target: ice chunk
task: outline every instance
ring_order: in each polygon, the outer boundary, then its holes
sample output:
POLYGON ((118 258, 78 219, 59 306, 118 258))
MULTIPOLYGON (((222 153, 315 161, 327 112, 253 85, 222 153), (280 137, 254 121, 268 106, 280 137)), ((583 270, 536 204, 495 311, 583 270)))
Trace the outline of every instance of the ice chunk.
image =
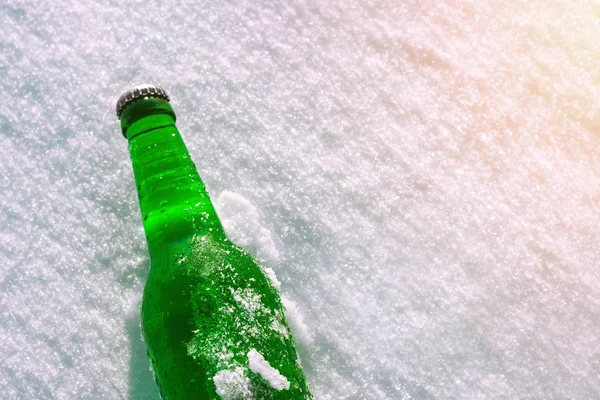
POLYGON ((252 348, 248 353, 249 366, 251 371, 258 374, 269 383, 272 388, 279 390, 289 389, 290 383, 279 371, 271 366, 259 352, 252 348))

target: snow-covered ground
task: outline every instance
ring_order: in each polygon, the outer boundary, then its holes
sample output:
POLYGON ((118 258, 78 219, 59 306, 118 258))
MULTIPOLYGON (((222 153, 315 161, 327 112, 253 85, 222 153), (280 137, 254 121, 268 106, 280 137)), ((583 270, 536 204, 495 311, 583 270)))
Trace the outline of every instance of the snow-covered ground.
POLYGON ((141 82, 159 83, 170 93, 180 129, 231 236, 276 272, 316 400, 456 399, 600 399, 600 4, 596 1, 527 0, 499 1, 276 0, 188 1, 3 0, 0 10, 0 392, 3 399, 158 399, 140 338, 138 303, 149 265, 127 148, 113 110, 121 91, 141 82))

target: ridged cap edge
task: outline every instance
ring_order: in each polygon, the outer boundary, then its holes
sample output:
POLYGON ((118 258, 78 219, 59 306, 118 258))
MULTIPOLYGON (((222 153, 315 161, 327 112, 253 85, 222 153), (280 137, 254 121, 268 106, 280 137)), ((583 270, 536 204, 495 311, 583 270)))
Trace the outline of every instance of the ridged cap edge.
POLYGON ((126 92, 120 96, 117 102, 116 109, 116 113, 119 120, 125 107, 130 103, 138 99, 149 96, 154 97, 162 98, 168 101, 171 101, 165 90, 158 86, 148 84, 144 84, 131 89, 126 92))

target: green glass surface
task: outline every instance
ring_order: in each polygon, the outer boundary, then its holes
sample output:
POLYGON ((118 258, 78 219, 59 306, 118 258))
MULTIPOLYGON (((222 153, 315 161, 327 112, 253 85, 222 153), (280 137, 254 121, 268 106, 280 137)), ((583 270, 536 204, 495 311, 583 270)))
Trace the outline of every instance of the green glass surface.
POLYGON ((278 292, 255 259, 245 251, 228 240, 197 170, 175 125, 175 114, 169 103, 161 98, 146 97, 134 101, 125 107, 121 116, 122 131, 128 142, 151 263, 142 303, 142 329, 149 360, 162 397, 167 400, 206 399, 311 399, 296 349, 284 316, 284 309, 278 292))

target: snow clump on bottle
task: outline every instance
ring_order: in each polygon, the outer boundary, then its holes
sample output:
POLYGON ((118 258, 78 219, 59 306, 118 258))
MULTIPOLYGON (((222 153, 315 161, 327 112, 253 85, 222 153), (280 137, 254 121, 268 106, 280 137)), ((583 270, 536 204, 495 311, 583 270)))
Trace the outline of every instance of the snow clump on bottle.
POLYGON ((264 357, 256 349, 251 349, 248 353, 249 366, 251 371, 258 374, 269 383, 271 387, 277 390, 285 390, 289 389, 290 384, 289 380, 276 369, 272 367, 264 357))
POLYGON ((245 374, 245 368, 241 367, 238 367, 232 370, 222 370, 216 373, 213 378, 213 381, 216 387, 217 394, 224 400, 252 400, 254 397, 252 392, 250 379, 245 374))

